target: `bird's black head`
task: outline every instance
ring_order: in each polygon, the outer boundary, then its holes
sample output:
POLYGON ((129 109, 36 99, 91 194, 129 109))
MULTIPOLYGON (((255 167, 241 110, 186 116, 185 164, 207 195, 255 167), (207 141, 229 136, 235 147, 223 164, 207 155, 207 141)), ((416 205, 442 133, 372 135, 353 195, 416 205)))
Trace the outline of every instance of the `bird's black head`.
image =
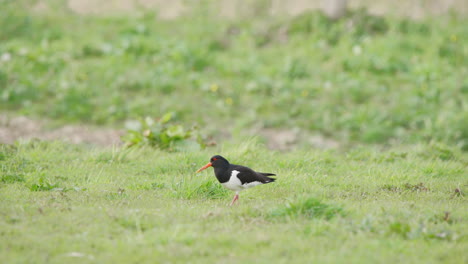
POLYGON ((209 167, 219 168, 220 167, 229 167, 229 162, 223 157, 219 155, 214 155, 216 156, 211 157, 210 162, 198 170, 197 173, 209 167))
POLYGON ((216 156, 211 157, 210 162, 212 167, 223 167, 227 165, 228 167, 229 163, 224 157, 223 157, 219 155, 214 155, 216 156))

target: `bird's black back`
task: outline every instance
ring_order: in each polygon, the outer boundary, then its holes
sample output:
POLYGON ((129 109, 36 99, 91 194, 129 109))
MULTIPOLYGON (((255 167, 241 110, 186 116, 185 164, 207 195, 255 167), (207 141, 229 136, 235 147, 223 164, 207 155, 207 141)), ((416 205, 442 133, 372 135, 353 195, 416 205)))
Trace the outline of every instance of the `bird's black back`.
POLYGON ((275 174, 269 173, 259 173, 247 167, 239 165, 232 164, 230 165, 230 169, 229 171, 235 170, 241 172, 237 174, 237 176, 240 180, 242 184, 253 182, 257 181, 263 183, 267 183, 275 181, 275 179, 266 176, 275 176, 275 174))

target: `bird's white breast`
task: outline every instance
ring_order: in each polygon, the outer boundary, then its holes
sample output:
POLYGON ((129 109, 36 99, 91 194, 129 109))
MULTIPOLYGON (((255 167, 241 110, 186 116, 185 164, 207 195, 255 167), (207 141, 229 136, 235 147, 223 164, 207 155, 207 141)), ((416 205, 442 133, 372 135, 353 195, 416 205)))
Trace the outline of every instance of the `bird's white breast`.
POLYGON ((231 176, 228 182, 222 183, 222 184, 224 187, 233 191, 241 191, 248 188, 256 186, 262 184, 261 182, 257 181, 242 184, 241 180, 236 176, 241 172, 234 169, 231 174, 231 176))

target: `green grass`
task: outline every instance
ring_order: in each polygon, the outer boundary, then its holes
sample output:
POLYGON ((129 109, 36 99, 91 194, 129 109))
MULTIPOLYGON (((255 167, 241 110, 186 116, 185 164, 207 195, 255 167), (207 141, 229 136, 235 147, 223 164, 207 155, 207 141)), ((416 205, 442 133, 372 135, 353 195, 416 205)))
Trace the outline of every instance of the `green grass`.
POLYGON ((74 14, 58 3, 47 12, 31 11, 18 5, 29 0, 4 1, 0 26, 5 29, 0 34, 0 54, 9 54, 9 60, 0 65, 0 109, 38 117, 45 117, 64 122, 94 123, 121 127, 124 120, 147 116, 160 117, 167 112, 176 112, 176 121, 190 125, 198 122, 207 134, 217 136, 227 133, 237 134, 253 126, 271 128, 296 127, 311 133, 319 133, 343 142, 382 143, 400 142, 411 143, 437 141, 468 149, 468 79, 467 18, 460 15, 448 15, 416 21, 392 17, 373 17, 362 11, 355 11, 338 22, 330 21, 316 11, 292 18, 252 16, 241 19, 223 20, 202 8, 193 14, 171 21, 160 21, 153 11, 143 11, 127 16, 83 16, 74 14), (218 132, 223 126, 228 131, 218 132))
POLYGON ((468 187, 468 156, 456 149, 437 145, 421 145, 410 149, 400 148, 381 149, 365 147, 346 151, 297 151, 289 153, 271 152, 252 140, 236 146, 228 145, 200 152, 184 153, 169 153, 148 148, 130 149, 115 148, 106 150, 53 142, 34 142, 0 146, 0 262, 5 263, 84 263, 109 263, 113 262, 142 263, 186 262, 199 263, 237 263, 241 262, 280 263, 326 262, 331 263, 465 263, 468 259, 468 205, 466 195, 468 187), (234 162, 247 165, 259 170, 278 173, 277 182, 242 192, 239 205, 228 207, 233 194, 221 188, 211 170, 198 174, 193 173, 216 151, 234 162))
POLYGON ((0 110, 19 115, 51 119, 55 124, 82 123, 122 128, 128 119, 145 120, 146 124, 127 135, 126 141, 139 147, 101 148, 35 140, 0 146, 0 263, 382 263, 468 263, 468 121, 468 19, 461 15, 451 14, 417 21, 389 16, 376 17, 356 9, 340 21, 330 21, 316 11, 293 17, 268 17, 259 8, 238 19, 224 20, 210 12, 210 8, 201 5, 186 16, 170 21, 159 20, 155 12, 146 9, 127 16, 78 15, 65 8, 65 1, 47 1, 50 9, 31 8, 33 0, 0 0, 0 110), (239 205, 228 207, 233 195, 217 182, 212 171, 193 173, 217 152, 233 162, 278 175, 277 182, 242 192, 239 205), (269 151, 256 140, 243 140, 252 130, 270 129, 297 130, 306 135, 293 152, 269 151), (320 150, 310 147, 308 136, 317 134, 339 141, 337 150, 320 150), (219 144, 203 149, 203 140, 212 138, 219 144), (175 113, 167 127, 163 126, 165 113, 175 113), (145 116, 163 119, 155 122, 145 116))

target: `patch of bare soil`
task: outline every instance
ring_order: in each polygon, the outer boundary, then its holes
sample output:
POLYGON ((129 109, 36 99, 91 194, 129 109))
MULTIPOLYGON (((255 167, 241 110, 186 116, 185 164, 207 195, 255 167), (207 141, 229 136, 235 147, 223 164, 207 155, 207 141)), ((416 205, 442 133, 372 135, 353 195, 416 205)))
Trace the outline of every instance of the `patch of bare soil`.
MULTIPOLYGON (((213 15, 232 18, 243 14, 255 12, 266 13, 273 15, 296 15, 312 9, 322 9, 327 13, 340 12, 338 7, 343 0, 291 0, 287 1, 277 0, 264 1, 248 0, 220 0, 212 3, 213 15)), ((157 10, 159 18, 164 19, 172 19, 183 15, 198 4, 198 1, 175 0, 170 1, 164 0, 67 0, 69 9, 81 14, 100 14, 129 13, 137 11, 139 9, 150 9, 157 10)), ((384 14, 389 13, 416 18, 420 18, 429 15, 436 15, 446 13, 452 10, 459 13, 464 14, 468 14, 468 1, 464 0, 395 0, 391 1, 385 0, 347 0, 349 8, 355 8, 366 7, 372 14, 384 14)))
POLYGON ((327 138, 322 135, 318 134, 309 134, 308 132, 298 129, 268 129, 264 128, 256 131, 255 133, 265 138, 267 143, 267 147, 271 149, 284 151, 291 150, 304 145, 309 146, 313 148, 324 149, 334 149, 338 148, 342 145, 337 141, 327 138))
MULTIPOLYGON (((25 141, 33 139, 48 140, 57 140, 75 144, 89 144, 101 146, 106 146, 123 145, 120 139, 124 131, 107 128, 94 127, 83 125, 67 125, 56 128, 51 128, 48 121, 35 120, 22 116, 9 116, 4 114, 0 114, 0 144, 11 144, 18 140, 25 141)), ((287 151, 306 145, 314 148, 325 149, 333 149, 338 148, 342 145, 338 142, 318 134, 313 134, 297 129, 282 129, 260 128, 255 128, 250 131, 250 135, 258 135, 265 139, 267 147, 274 150, 287 151)), ((227 132, 224 138, 230 138, 227 132)))
POLYGON ((122 131, 104 128, 97 128, 81 125, 67 125, 54 129, 47 128, 47 122, 35 120, 23 116, 15 117, 10 117, 6 115, 0 114, 0 143, 10 144, 18 140, 40 139, 43 140, 59 140, 75 144, 80 144, 84 143, 89 144, 93 144, 101 146, 109 146, 121 144, 120 138, 123 133, 122 131))

